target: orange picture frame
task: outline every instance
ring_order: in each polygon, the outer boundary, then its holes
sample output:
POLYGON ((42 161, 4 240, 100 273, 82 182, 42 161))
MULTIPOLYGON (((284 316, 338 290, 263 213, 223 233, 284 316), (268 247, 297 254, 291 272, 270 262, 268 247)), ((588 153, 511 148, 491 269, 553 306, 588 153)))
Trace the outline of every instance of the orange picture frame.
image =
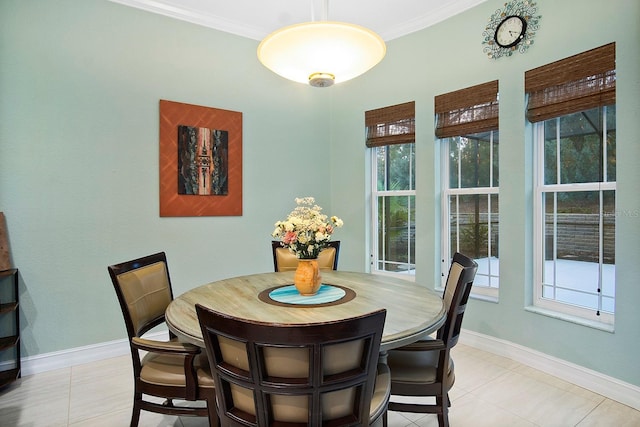
POLYGON ((234 111, 182 103, 165 100, 160 100, 159 108, 160 112, 160 123, 159 131, 160 137, 159 162, 160 184, 160 217, 225 216, 242 216, 242 113, 234 111), (228 132, 227 174, 228 184, 227 194, 221 195, 205 195, 179 194, 178 126, 188 126, 222 130, 228 132))

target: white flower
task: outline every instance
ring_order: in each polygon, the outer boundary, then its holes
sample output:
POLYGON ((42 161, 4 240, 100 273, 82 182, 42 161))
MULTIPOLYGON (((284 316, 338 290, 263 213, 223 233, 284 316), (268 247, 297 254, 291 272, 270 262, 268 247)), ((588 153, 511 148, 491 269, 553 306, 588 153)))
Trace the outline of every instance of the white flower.
POLYGON ((315 204, 315 199, 312 197, 295 198, 297 206, 287 217, 286 221, 280 221, 276 222, 274 231, 271 237, 280 238, 284 246, 287 247, 299 258, 307 259, 312 258, 317 258, 319 252, 327 246, 335 229, 343 226, 343 221, 339 218, 333 215, 330 219, 321 212, 322 208, 315 204))
POLYGON ((343 226, 343 221, 339 218, 336 216, 332 216, 331 219, 335 226, 339 228, 343 226))

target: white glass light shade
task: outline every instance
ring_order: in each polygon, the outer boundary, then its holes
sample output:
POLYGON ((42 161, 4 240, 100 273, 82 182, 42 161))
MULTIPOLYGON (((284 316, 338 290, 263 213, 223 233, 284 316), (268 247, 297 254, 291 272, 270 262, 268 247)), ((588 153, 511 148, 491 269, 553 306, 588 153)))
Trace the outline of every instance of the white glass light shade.
POLYGON ((370 69, 382 60, 386 52, 385 43, 377 34, 361 26, 338 22, 320 21, 292 25, 273 32, 262 41, 258 47, 258 57, 261 63, 274 72, 290 80, 316 86, 325 86, 346 81, 362 74, 370 69), (312 75, 320 79, 312 79, 312 75))

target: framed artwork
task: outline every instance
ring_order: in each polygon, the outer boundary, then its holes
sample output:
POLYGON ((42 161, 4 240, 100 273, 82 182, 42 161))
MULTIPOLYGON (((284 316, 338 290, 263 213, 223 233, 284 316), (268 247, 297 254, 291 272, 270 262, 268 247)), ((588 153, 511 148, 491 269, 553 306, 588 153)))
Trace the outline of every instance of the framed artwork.
POLYGON ((160 100, 160 217, 197 216, 242 216, 242 113, 233 111, 181 103, 164 100, 160 100))

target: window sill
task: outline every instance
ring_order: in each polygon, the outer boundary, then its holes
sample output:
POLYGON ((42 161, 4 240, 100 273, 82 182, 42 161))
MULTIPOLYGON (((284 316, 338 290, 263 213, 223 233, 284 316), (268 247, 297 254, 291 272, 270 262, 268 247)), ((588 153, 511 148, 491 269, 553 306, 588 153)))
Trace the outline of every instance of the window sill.
POLYGON ((615 331, 614 325, 604 323, 590 320, 546 309, 535 306, 526 306, 524 310, 534 313, 580 325, 600 330, 605 332, 614 333, 615 331))

